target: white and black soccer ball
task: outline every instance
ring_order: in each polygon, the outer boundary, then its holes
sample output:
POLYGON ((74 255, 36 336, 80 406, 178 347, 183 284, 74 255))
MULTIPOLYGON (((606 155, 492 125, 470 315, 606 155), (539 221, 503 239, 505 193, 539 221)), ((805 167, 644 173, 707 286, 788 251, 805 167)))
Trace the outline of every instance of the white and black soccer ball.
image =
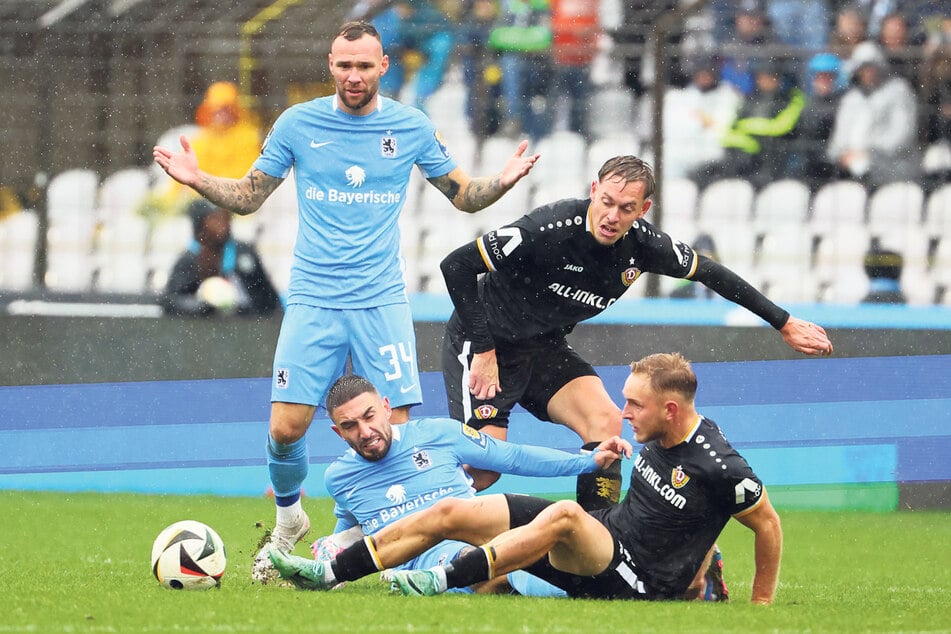
POLYGON ((216 532, 204 523, 192 520, 184 520, 175 523, 162 530, 153 543, 151 561, 153 575, 165 587, 178 590, 202 590, 219 586, 226 567, 226 556, 224 543, 216 532))

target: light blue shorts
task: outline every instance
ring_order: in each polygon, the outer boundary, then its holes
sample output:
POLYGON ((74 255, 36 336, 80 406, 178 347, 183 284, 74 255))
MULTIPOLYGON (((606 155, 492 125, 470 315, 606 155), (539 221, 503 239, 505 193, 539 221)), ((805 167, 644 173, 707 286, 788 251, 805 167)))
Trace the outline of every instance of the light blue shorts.
POLYGON ((323 406, 326 394, 333 382, 346 372, 348 357, 352 366, 352 372, 367 378, 394 407, 420 404, 422 400, 417 361, 415 333, 409 304, 396 304, 364 309, 330 309, 292 303, 286 307, 274 356, 271 401, 323 406))

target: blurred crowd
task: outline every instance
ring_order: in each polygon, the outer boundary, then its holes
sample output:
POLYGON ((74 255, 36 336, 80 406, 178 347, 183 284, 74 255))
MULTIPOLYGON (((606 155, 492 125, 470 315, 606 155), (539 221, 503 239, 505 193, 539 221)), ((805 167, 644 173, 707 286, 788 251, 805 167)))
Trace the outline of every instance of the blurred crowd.
MULTIPOLYGON (((759 190, 779 179, 796 178, 815 192, 826 183, 842 179, 859 181, 869 193, 888 183, 912 180, 929 192, 951 179, 951 0, 656 0, 362 0, 353 4, 349 18, 371 20, 380 32, 391 64, 380 85, 382 93, 424 110, 446 108, 431 97, 450 83, 464 95, 460 113, 429 112, 435 121, 453 118, 478 141, 497 136, 539 139, 566 130, 590 144, 609 135, 631 139, 631 151, 654 163, 656 133, 663 133, 663 178, 687 178, 702 188, 724 178, 742 177, 759 190), (655 64, 655 50, 666 50, 665 64, 655 64), (625 100, 597 101, 604 94, 623 95, 625 100), (653 104, 656 95, 663 95, 660 108, 653 104), (652 116, 663 113, 662 127, 652 116)), ((159 144, 176 144, 182 132, 194 148, 202 168, 215 175, 241 177, 257 156, 267 127, 233 81, 211 82, 192 119, 159 144)), ((169 216, 188 217, 195 193, 160 177, 135 206, 151 227, 169 216)), ((9 188, 0 187, 0 220, 31 204, 9 188)), ((259 236, 237 232, 250 243, 259 236)), ((198 254, 197 232, 190 250, 198 254)))
POLYGON ((637 99, 636 120, 642 148, 652 143, 651 99, 654 80, 654 41, 661 14, 680 9, 685 13, 666 36, 669 59, 664 100, 665 175, 691 177, 701 185, 726 176, 742 175, 760 187, 782 175, 803 179, 815 187, 835 178, 854 178, 872 188, 896 180, 945 180, 951 165, 951 2, 914 0, 708 0, 700 10, 689 12, 693 0, 613 2, 609 0, 405 0, 395 1, 358 2, 351 15, 372 20, 385 36, 392 65, 382 89, 386 95, 408 98, 422 109, 444 81, 454 56, 459 59, 467 94, 466 115, 471 131, 480 138, 501 134, 538 139, 557 129, 572 130, 592 140, 591 120, 611 113, 591 113, 588 106, 595 91, 624 87, 637 99), (599 75, 594 68, 600 58, 613 67, 599 75))

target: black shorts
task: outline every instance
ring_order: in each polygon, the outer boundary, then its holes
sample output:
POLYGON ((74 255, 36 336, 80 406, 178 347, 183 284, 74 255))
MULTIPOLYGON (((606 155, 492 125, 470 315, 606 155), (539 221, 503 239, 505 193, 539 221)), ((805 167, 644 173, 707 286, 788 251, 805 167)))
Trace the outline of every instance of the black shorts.
MULTIPOLYGON (((593 576, 582 576, 564 572, 556 569, 551 565, 547 556, 525 568, 526 571, 564 590, 573 598, 616 599, 651 600, 653 598, 649 590, 638 576, 637 567, 633 561, 629 552, 612 533, 614 544, 614 554, 611 562, 604 572, 593 576)), ((530 522, 548 506, 554 503, 549 500, 531 496, 512 494, 505 494, 508 503, 510 516, 510 528, 522 526, 530 522)), ((597 514, 591 514, 597 519, 597 514)))
POLYGON ((477 429, 487 425, 507 427, 511 410, 518 403, 539 420, 550 421, 547 411, 548 403, 555 394, 570 381, 583 376, 597 376, 594 368, 571 348, 564 337, 560 335, 523 341, 516 344, 497 344, 496 350, 502 391, 493 399, 484 400, 476 399, 468 390, 469 370, 472 357, 468 343, 454 326, 454 320, 450 320, 443 342, 443 372, 450 416, 477 429))

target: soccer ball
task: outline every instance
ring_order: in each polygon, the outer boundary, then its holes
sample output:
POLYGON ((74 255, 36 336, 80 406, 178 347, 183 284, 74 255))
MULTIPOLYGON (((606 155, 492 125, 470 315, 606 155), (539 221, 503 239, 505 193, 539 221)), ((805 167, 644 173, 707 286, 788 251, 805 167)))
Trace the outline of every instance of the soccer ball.
POLYGON ((202 281, 197 290, 196 295, 199 299, 210 305, 223 314, 232 314, 238 311, 239 296, 238 291, 234 284, 227 278, 219 276, 212 276, 202 281))
POLYGON ((165 587, 178 590, 201 590, 220 586, 220 581, 226 566, 225 546, 219 535, 210 527, 200 522, 192 520, 183 520, 175 523, 162 530, 153 543, 151 561, 153 575, 165 587))

